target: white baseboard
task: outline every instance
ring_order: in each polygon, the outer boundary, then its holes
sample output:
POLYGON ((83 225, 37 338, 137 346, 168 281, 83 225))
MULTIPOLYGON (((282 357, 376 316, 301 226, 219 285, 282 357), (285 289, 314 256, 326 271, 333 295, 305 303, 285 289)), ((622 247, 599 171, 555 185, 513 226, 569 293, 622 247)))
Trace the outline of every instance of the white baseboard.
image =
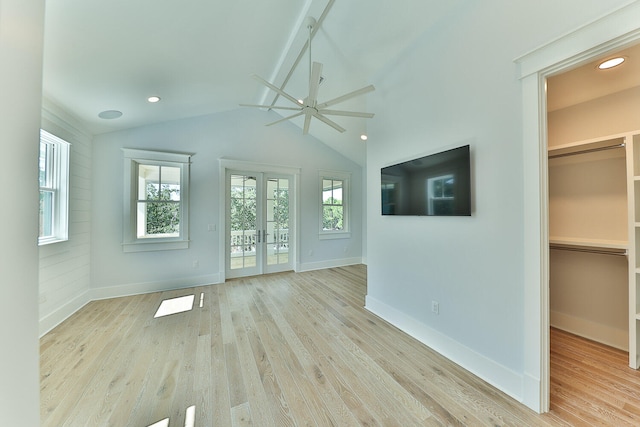
POLYGON ((48 314, 41 318, 39 322, 39 336, 42 337, 88 303, 91 302, 91 290, 86 290, 81 294, 66 303, 51 313, 48 314))
POLYGON ((629 342, 628 335, 628 330, 619 329, 608 326, 582 318, 577 317, 556 311, 550 311, 550 322, 551 326, 594 341, 599 342, 624 351, 628 351, 628 346, 629 342))
POLYGON ((380 317, 460 366, 504 392, 522 403, 523 376, 506 367, 501 365, 452 339, 394 308, 367 295, 365 302, 365 308, 374 314, 380 317))
POLYGON ((549 411, 548 402, 548 396, 541 396, 540 392, 542 385, 539 377, 532 376, 530 373, 525 372, 523 376, 523 390, 522 403, 538 413, 544 413, 549 411))
POLYGON ((362 264, 362 258, 358 257, 352 258, 344 258, 317 262, 307 263, 300 263, 296 271, 299 272, 303 272, 323 269, 340 267, 359 264, 362 264))
POLYGON ((98 300, 128 296, 149 293, 203 286, 220 283, 220 274, 212 274, 210 275, 196 276, 192 277, 162 281, 151 282, 131 283, 108 287, 94 288, 91 291, 92 300, 98 300))

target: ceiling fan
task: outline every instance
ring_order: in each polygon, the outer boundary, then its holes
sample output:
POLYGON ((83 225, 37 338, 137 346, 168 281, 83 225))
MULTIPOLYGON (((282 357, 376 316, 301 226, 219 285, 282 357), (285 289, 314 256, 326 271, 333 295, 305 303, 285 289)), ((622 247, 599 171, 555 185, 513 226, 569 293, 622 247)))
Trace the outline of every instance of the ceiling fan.
POLYGON ((319 87, 322 80, 321 76, 323 65, 318 62, 311 63, 311 31, 316 20, 308 17, 309 40, 308 38, 309 58, 309 91, 307 97, 302 100, 297 99, 276 86, 257 75, 251 76, 297 106, 291 107, 271 105, 239 104, 242 106, 295 111, 295 113, 284 118, 268 124, 265 126, 269 126, 304 115, 304 119, 303 134, 308 134, 311 118, 314 117, 340 132, 346 132, 344 128, 326 116, 345 116, 367 118, 372 118, 374 114, 370 113, 328 109, 334 105, 340 103, 352 98, 375 90, 374 86, 370 85, 322 103, 318 103, 318 97, 319 87))

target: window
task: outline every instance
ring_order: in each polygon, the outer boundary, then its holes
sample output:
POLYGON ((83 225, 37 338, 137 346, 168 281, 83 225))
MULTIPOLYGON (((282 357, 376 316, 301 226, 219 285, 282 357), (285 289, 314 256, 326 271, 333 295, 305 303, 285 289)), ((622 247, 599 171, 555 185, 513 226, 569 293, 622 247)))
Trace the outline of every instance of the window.
POLYGON ((39 244, 43 245, 68 240, 68 198, 69 164, 69 143, 41 129, 40 136, 39 165, 39 244))
POLYGON ((321 198, 320 225, 320 239, 343 238, 350 237, 349 226, 349 187, 350 175, 346 173, 325 171, 320 171, 321 198))
POLYGON ((123 247, 125 252, 131 252, 188 248, 188 190, 190 155, 184 154, 128 149, 124 149, 125 166, 124 223, 123 247))

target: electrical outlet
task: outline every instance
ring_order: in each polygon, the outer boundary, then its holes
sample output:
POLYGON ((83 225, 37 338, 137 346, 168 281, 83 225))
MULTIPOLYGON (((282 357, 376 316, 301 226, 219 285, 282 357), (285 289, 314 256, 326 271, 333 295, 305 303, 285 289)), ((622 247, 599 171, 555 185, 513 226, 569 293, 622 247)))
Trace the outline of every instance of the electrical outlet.
POLYGON ((432 301, 432 312, 435 314, 439 314, 439 302, 436 301, 432 301))
POLYGON ((199 260, 194 260, 192 264, 193 269, 194 268, 198 268, 199 266, 199 260))

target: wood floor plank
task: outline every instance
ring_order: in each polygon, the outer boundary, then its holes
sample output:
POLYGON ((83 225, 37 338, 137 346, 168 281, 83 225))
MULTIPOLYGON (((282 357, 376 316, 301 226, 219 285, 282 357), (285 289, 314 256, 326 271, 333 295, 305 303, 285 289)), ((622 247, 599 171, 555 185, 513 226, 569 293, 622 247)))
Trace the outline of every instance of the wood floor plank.
MULTIPOLYGON (((339 324, 343 326, 342 330, 348 337, 368 354, 373 357, 376 362, 380 366, 415 397, 420 398, 430 412, 432 414, 443 423, 450 425, 463 425, 462 419, 469 423, 480 423, 480 421, 473 416, 457 418, 451 414, 450 409, 459 405, 452 399, 448 399, 449 409, 445 409, 432 398, 433 393, 430 394, 412 387, 412 381, 407 379, 418 372, 414 372, 406 376, 398 373, 398 367, 404 363, 406 359, 405 357, 400 357, 387 360, 379 355, 389 349, 396 349, 398 342, 395 340, 385 343, 379 340, 370 338, 344 315, 340 314, 329 305, 317 294, 318 290, 307 292, 316 293, 315 298, 329 315, 329 313, 339 320, 339 324), (373 345, 378 342, 381 345, 373 345)), ((416 355, 413 361, 421 360, 419 355, 416 355)), ((367 324, 376 326, 374 322, 368 321, 367 324)), ((390 355, 393 351, 389 350, 386 355, 390 355)))
POLYGON ((248 307, 239 307, 232 312, 232 319, 235 319, 234 323, 238 352, 239 362, 242 367, 243 378, 248 400, 249 413, 252 423, 256 425, 270 425, 274 423, 269 405, 269 401, 264 388, 263 383, 258 366, 259 363, 254 356, 253 350, 251 346, 249 334, 253 331, 255 327, 250 317, 250 313, 248 307))
MULTIPOLYGON (((322 329, 332 337, 330 345, 334 354, 341 356, 347 363, 347 365, 364 367, 360 377, 366 384, 369 394, 378 389, 383 389, 388 391, 380 396, 387 398, 382 401, 378 400, 378 406, 393 407, 399 404, 407 409, 406 413, 399 413, 390 414, 385 411, 383 416, 388 422, 393 418, 402 425, 410 425, 422 422, 431 416, 427 409, 418 402, 396 383, 378 366, 357 346, 340 332, 331 320, 323 316, 318 307, 306 306, 307 312, 317 314, 322 321, 322 329)), ((264 284, 272 289, 277 283, 264 284)))
POLYGON ((640 372, 631 369, 627 366, 628 356, 625 352, 552 328, 551 333, 551 412, 558 412, 563 418, 580 420, 584 423, 603 425, 640 425, 640 391, 640 372))
MULTIPOLYGON (((302 394, 307 397, 307 402, 312 409, 315 421, 320 425, 356 425, 356 420, 332 387, 327 383, 323 370, 301 342, 298 336, 291 326, 290 317, 286 316, 285 312, 280 310, 266 293, 261 296, 265 302, 265 306, 269 309, 274 323, 278 325, 282 340, 286 342, 286 348, 291 348, 291 360, 295 360, 294 364, 289 364, 290 368, 296 367, 294 374, 298 378, 305 378, 305 381, 298 381, 299 387, 302 394)), ((293 320, 294 325, 299 320, 293 320)))
POLYGON ((115 404, 126 387, 125 381, 129 369, 127 365, 138 352, 138 345, 142 339, 143 327, 146 321, 143 317, 137 315, 137 310, 144 299, 140 298, 133 304, 126 306, 126 310, 120 315, 125 317, 124 322, 128 327, 123 339, 126 344, 121 350, 112 352, 100 367, 84 392, 81 401, 90 404, 78 405, 75 410, 79 417, 87 420, 88 425, 100 425, 105 423, 110 417, 115 404))
POLYGON ((231 425, 231 407, 229 389, 229 379, 226 367, 226 359, 224 353, 224 332, 227 328, 223 323, 224 318, 222 313, 226 308, 226 294, 225 287, 215 287, 215 288, 212 311, 212 322, 210 355, 211 373, 211 396, 213 413, 211 418, 217 425, 231 425))

